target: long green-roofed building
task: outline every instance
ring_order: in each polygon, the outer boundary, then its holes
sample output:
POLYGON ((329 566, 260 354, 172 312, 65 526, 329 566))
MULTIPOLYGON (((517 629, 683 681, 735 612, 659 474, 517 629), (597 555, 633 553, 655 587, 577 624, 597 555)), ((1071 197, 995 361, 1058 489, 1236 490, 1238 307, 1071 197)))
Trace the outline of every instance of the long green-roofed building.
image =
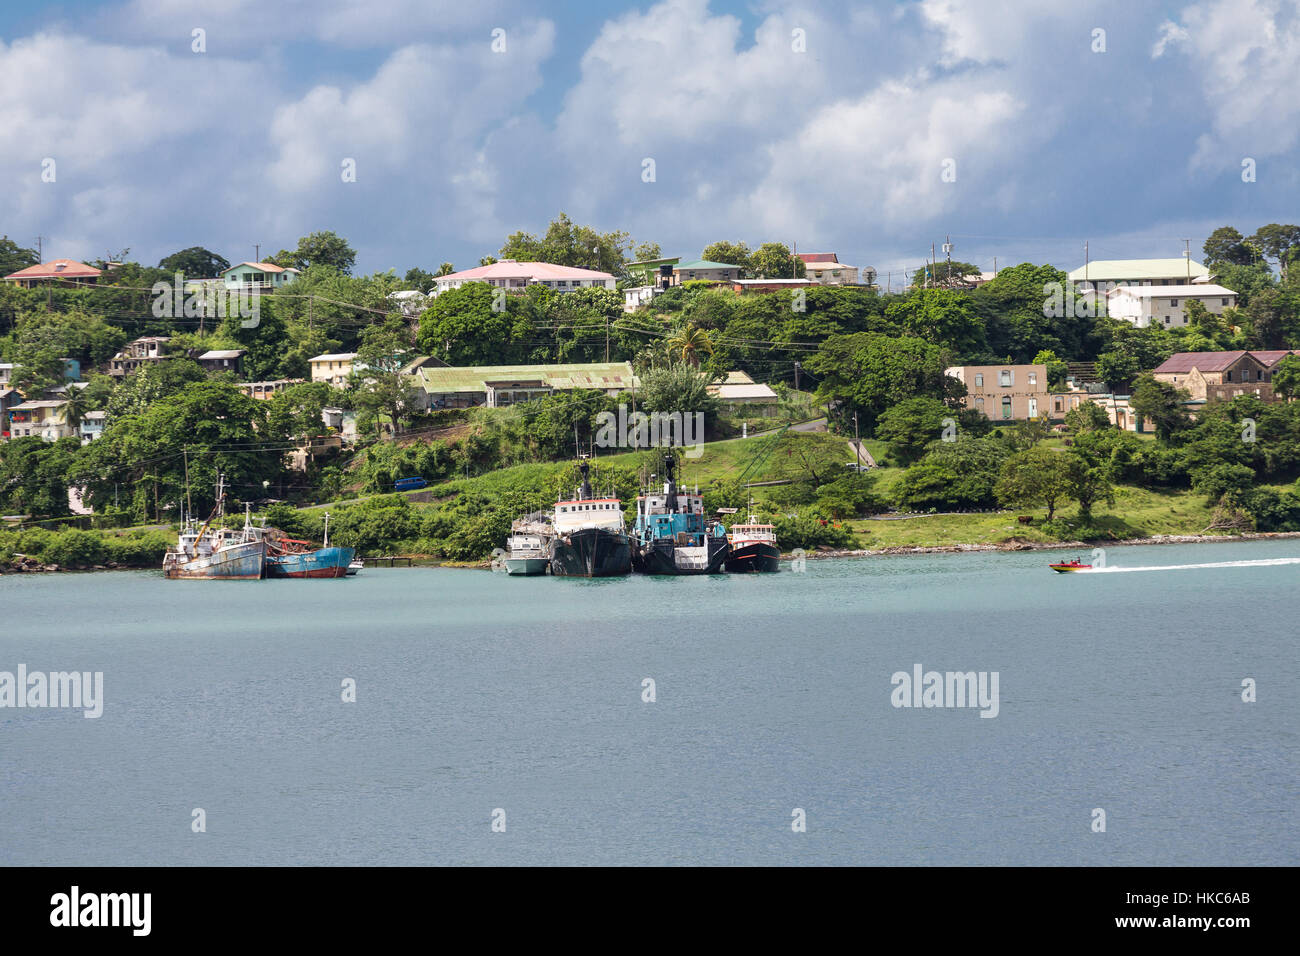
POLYGON ((601 390, 612 396, 635 387, 639 384, 630 363, 626 362, 462 367, 450 367, 422 364, 411 370, 430 408, 503 407, 540 398, 554 393, 583 389, 601 390))

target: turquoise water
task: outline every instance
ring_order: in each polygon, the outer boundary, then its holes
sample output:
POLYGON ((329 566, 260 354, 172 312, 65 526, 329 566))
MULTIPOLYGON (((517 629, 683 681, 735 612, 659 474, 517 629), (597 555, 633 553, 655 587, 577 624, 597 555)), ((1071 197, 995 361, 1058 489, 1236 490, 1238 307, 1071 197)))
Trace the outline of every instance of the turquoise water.
MULTIPOLYGON (((7 864, 876 864, 1297 864, 1300 563, 1056 576, 1044 567, 1054 552, 809 560, 806 572, 761 576, 572 580, 437 569, 371 569, 344 581, 170 582, 144 572, 0 576, 0 671, 103 671, 105 701, 99 720, 74 710, 0 709, 0 863, 7 864), (986 720, 975 710, 894 708, 890 675, 924 669, 999 672, 999 715, 986 720), (1258 702, 1242 703, 1241 681, 1257 680, 1258 702), (1106 810, 1106 833, 1091 832, 1093 808, 1106 810), (791 832, 792 809, 806 811, 807 832, 791 832), (192 809, 206 811, 206 833, 191 832, 192 809), (343 679, 356 680, 356 703, 341 701, 343 679), (655 680, 656 702, 642 702, 643 678, 655 680), (494 809, 505 810, 506 832, 491 829, 494 809)), ((1110 549, 1107 563, 1124 569, 1300 557, 1300 541, 1110 549)))

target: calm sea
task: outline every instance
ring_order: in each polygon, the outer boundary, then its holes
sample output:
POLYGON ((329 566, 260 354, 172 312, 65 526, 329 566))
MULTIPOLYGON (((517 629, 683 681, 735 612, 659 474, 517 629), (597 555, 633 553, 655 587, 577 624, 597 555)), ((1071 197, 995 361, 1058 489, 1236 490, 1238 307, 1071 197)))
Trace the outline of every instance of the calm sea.
POLYGON ((1300 541, 1110 549, 1107 573, 1055 575, 1044 566, 1054 553, 1003 553, 809 561, 805 572, 763 576, 585 581, 439 569, 371 569, 344 581, 173 582, 145 572, 0 576, 0 671, 103 671, 105 705, 98 720, 74 710, 0 708, 0 864, 1295 864, 1300 861, 1299 563, 1300 541), (894 708, 892 674, 922 670, 998 672, 998 716, 984 719, 977 708, 894 708), (1242 702, 1244 679, 1256 681, 1257 703, 1242 702), (342 701, 344 679, 355 680, 356 702, 342 701), (204 810, 206 832, 192 832, 195 808, 204 810), (1105 832, 1094 832, 1094 809, 1105 810, 1105 832), (800 808, 807 832, 791 829, 800 808))

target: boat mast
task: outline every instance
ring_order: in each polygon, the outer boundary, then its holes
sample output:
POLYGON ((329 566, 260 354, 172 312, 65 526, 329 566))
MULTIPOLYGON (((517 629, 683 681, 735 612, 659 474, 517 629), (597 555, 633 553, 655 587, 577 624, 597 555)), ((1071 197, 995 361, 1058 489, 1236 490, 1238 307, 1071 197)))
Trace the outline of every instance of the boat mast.
POLYGON ((322 548, 328 548, 328 532, 330 513, 327 511, 324 516, 324 538, 322 548))

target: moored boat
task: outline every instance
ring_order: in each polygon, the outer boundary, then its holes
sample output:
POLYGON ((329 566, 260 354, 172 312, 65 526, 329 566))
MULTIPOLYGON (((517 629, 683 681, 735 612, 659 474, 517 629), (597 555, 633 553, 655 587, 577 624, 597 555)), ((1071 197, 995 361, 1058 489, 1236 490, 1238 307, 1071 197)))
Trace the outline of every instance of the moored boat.
POLYGON ((329 513, 325 517, 324 539, 320 548, 311 548, 311 542, 299 539, 293 539, 272 531, 265 532, 267 554, 265 568, 266 578, 341 578, 346 576, 355 556, 355 548, 330 546, 328 538, 329 513))
POLYGON ((761 523, 752 512, 752 499, 747 523, 733 525, 728 534, 730 549, 724 564, 725 570, 730 573, 775 572, 780 571, 780 551, 772 524, 761 523))
POLYGON ((553 517, 554 535, 548 545, 549 564, 552 575, 564 576, 601 577, 627 575, 632 568, 632 541, 626 529, 621 503, 617 497, 595 497, 589 479, 589 461, 582 459, 579 466, 582 478, 576 497, 556 502, 553 517))
POLYGON ((549 544, 554 532, 547 516, 541 512, 512 522, 512 533, 507 540, 504 566, 509 576, 534 576, 546 574, 550 564, 549 544))
POLYGON ((725 529, 719 521, 706 521, 703 515, 703 499, 699 493, 679 492, 673 474, 678 461, 671 451, 663 457, 665 480, 662 488, 638 496, 636 521, 633 530, 633 564, 637 571, 648 574, 687 575, 720 573, 730 550, 725 529))
POLYGON ((191 516, 183 520, 176 547, 165 552, 163 564, 164 577, 168 579, 201 579, 256 580, 262 578, 265 570, 266 545, 261 530, 253 527, 247 505, 244 527, 236 530, 214 527, 224 516, 224 476, 218 476, 216 503, 210 517, 201 525, 191 516))
POLYGON ((346 570, 346 576, 354 576, 364 569, 364 560, 358 557, 353 559, 348 566, 346 570))

